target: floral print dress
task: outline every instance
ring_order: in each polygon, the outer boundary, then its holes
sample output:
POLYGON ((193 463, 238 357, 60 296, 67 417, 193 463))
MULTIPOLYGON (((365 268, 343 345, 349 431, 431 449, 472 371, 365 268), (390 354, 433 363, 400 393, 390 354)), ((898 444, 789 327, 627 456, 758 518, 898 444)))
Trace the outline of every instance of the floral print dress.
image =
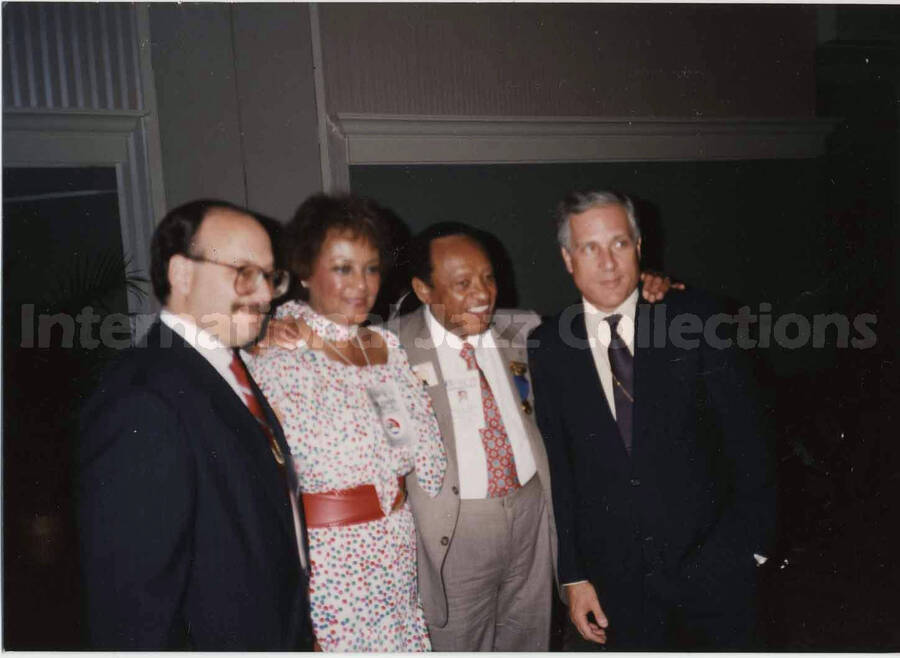
MULTIPOLYGON (((417 589, 415 529, 408 501, 395 513, 389 513, 398 492, 398 476, 410 474, 431 497, 439 493, 446 465, 446 456, 428 396, 412 372, 405 352, 392 332, 374 327, 389 347, 386 364, 358 367, 331 359, 323 351, 310 349, 301 341, 295 351, 272 347, 248 364, 263 393, 280 414, 302 493, 329 492, 373 484, 385 517, 370 522, 338 527, 309 528, 311 618, 316 638, 324 651, 361 652, 397 652, 429 650, 430 644, 417 589), (400 446, 390 441, 367 389, 391 384, 406 412, 410 428, 407 441, 400 446)), ((332 342, 347 340, 354 329, 327 320, 302 302, 289 302, 280 307, 276 317, 300 317, 320 336, 332 342)))

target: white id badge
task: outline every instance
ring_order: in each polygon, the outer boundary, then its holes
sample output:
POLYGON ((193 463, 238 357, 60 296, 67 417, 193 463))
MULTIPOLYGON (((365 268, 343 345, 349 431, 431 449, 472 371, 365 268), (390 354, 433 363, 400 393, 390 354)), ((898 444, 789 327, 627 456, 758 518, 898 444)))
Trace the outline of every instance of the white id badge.
POLYGON ((484 427, 484 415, 479 375, 477 371, 470 371, 465 376, 446 380, 446 386, 450 407, 454 420, 480 429, 484 427))
POLYGON ((412 433, 412 426, 409 416, 397 389, 393 384, 383 384, 367 387, 367 392, 378 415, 388 441, 388 445, 393 448, 409 445, 412 433))

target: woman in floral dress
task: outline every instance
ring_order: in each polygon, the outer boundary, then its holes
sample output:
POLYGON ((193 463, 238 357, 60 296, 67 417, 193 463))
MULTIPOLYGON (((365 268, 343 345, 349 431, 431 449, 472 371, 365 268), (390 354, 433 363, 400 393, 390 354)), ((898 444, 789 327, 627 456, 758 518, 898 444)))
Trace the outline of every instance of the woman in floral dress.
POLYGON ((375 327, 361 327, 377 297, 385 251, 385 232, 376 206, 360 198, 316 196, 302 204, 286 231, 287 256, 292 270, 299 276, 308 301, 291 301, 279 307, 274 323, 283 335, 298 336, 294 349, 272 347, 263 351, 250 365, 254 377, 280 417, 291 452, 305 508, 309 540, 311 614, 316 640, 324 651, 369 652, 423 651, 431 648, 416 585, 416 539, 412 515, 405 501, 404 475, 434 497, 440 489, 447 460, 429 400, 409 366, 405 352, 391 332, 375 327))

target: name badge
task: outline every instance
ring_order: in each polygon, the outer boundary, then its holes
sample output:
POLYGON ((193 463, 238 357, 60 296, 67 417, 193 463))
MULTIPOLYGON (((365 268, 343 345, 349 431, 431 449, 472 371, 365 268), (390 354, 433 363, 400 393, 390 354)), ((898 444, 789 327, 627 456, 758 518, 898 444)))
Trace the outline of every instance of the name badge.
POLYGON ((465 376, 446 380, 446 386, 451 412, 455 422, 462 422, 480 429, 484 427, 484 415, 479 375, 477 371, 468 371, 465 376))
POLYGON ((367 393, 378 416, 386 437, 389 447, 394 448, 406 446, 410 444, 412 432, 412 425, 408 414, 396 386, 392 384, 382 384, 367 387, 367 393))

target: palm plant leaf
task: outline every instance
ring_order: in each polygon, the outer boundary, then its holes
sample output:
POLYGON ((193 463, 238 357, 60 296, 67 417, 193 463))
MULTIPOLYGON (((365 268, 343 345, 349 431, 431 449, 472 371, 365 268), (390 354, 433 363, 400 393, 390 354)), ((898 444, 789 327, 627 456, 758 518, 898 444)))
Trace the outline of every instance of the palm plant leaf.
POLYGON ((143 286, 149 281, 141 272, 132 266, 130 256, 121 257, 116 251, 109 249, 88 257, 84 254, 75 253, 70 266, 59 273, 55 282, 41 301, 40 306, 53 313, 77 314, 86 306, 96 307, 102 311, 110 311, 109 304, 116 294, 121 292, 143 299, 147 294, 143 286))

